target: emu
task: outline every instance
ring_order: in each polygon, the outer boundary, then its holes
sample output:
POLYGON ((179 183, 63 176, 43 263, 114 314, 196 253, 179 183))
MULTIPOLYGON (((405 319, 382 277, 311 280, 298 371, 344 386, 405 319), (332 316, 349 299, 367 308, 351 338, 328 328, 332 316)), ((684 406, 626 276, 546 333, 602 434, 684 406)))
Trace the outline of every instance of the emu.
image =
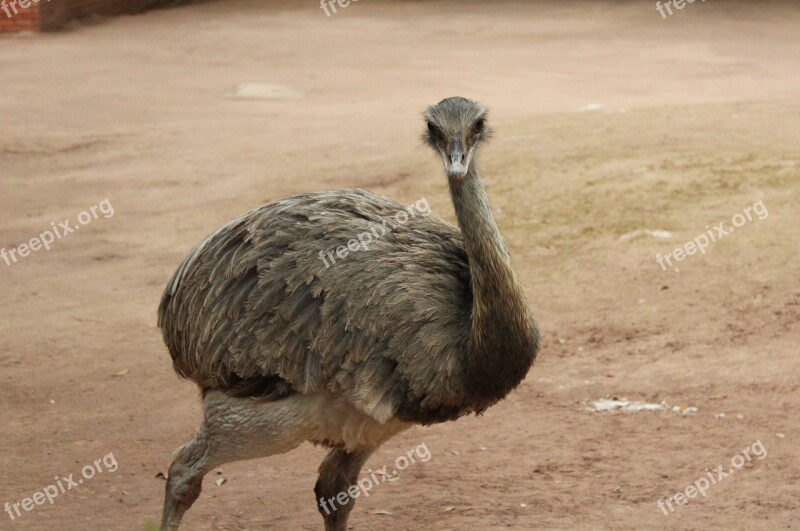
MULTIPOLYGON (((491 135, 483 105, 455 96, 426 109, 424 141, 442 157, 460 230, 432 216, 415 216, 374 242, 368 249, 351 254, 328 268, 319 260, 318 251, 330 251, 404 208, 400 203, 363 190, 349 189, 304 194, 271 203, 230 221, 197 245, 180 265, 164 291, 157 319, 177 373, 200 386, 205 417, 192 441, 177 450, 169 470, 161 529, 177 530, 183 516, 199 496, 204 475, 221 464, 288 452, 306 441, 328 447, 314 490, 316 500, 330 499, 354 484, 367 458, 386 440, 414 425, 429 425, 481 413, 506 396, 524 379, 538 353, 540 336, 495 220, 476 163, 478 147, 491 135)), ((345 531, 354 501, 330 513, 317 503, 327 531, 345 531)))

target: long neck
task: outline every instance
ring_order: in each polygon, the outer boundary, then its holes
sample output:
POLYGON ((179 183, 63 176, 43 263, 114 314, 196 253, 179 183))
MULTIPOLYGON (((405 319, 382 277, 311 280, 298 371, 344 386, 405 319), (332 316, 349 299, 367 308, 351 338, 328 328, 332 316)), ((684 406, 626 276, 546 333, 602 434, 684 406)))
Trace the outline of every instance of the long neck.
POLYGON ((466 176, 460 180, 450 179, 450 189, 459 225, 462 232, 469 261, 473 300, 471 329, 465 379, 471 392, 487 401, 486 407, 504 396, 522 380, 533 362, 538 348, 539 336, 529 312, 522 289, 510 262, 509 256, 493 215, 483 183, 474 161, 466 176))

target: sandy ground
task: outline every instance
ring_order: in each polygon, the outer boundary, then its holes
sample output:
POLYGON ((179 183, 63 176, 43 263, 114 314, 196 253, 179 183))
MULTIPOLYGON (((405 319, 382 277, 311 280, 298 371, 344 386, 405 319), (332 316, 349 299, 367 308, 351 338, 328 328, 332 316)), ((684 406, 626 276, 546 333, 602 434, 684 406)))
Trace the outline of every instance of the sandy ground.
MULTIPOLYGON (((0 247, 11 249, 108 198, 115 215, 99 218, 9 266, 0 261, 0 503, 17 503, 111 452, 118 465, 13 520, 0 511, 0 529, 139 529, 160 518, 165 472, 173 450, 191 437, 201 415, 196 389, 174 375, 154 321, 158 300, 168 277, 191 246, 221 223, 250 208, 300 191, 361 186, 409 203, 425 196, 441 218, 454 219, 439 161, 418 142, 423 107, 456 93, 490 105, 496 137, 482 159, 497 216, 546 341, 539 361, 519 390, 483 416, 404 433, 384 446, 368 463, 377 469, 424 442, 432 455, 357 502, 352 529, 797 529, 800 512, 800 373, 798 367, 800 171, 800 7, 777 3, 695 2, 664 21, 649 2, 438 2, 361 0, 328 19, 317 5, 236 0, 75 24, 61 34, 0 37, 0 247), (767 212, 664 272, 655 259, 671 251, 761 201, 767 212), (657 505, 721 465, 731 470, 731 459, 760 441, 765 453, 666 516, 657 505), (590 412, 588 402, 606 396, 695 408, 699 411, 590 412), (245 83, 262 94, 237 99, 236 86, 245 83), (670 231, 671 238, 657 238, 641 230, 670 231)), ((307 445, 286 456, 226 466, 209 476, 202 496, 185 520, 187 529, 320 529, 312 489, 323 450, 307 445)))

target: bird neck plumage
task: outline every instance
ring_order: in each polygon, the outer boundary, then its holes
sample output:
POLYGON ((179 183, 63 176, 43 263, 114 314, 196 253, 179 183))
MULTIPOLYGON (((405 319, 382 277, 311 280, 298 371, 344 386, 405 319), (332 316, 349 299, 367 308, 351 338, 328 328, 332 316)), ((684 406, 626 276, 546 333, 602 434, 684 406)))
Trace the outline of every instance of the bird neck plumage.
POLYGON ((450 190, 469 261, 472 296, 471 327, 468 356, 465 364, 467 380, 472 381, 473 392, 484 397, 488 401, 500 399, 521 381, 532 363, 538 348, 538 335, 530 315, 521 286, 511 265, 508 252, 496 223, 481 177, 473 161, 466 176, 460 180, 450 179, 450 190))
POLYGON ((473 161, 466 176, 460 180, 450 179, 450 190, 459 226, 464 238, 469 261, 473 293, 475 300, 485 302, 500 286, 507 287, 514 274, 505 244, 496 223, 482 179, 473 161))

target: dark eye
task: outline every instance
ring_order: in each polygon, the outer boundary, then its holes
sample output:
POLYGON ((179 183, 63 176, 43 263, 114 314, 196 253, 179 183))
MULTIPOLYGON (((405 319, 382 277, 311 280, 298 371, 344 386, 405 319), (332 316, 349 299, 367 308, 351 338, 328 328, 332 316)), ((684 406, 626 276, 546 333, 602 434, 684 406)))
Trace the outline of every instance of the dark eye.
POLYGON ((476 134, 480 134, 484 131, 485 121, 485 120, 481 118, 481 119, 477 120, 474 125, 473 128, 473 132, 476 134))
POLYGON ((436 140, 440 139, 441 135, 439 129, 431 122, 427 122, 427 128, 430 139, 435 140, 436 140))

